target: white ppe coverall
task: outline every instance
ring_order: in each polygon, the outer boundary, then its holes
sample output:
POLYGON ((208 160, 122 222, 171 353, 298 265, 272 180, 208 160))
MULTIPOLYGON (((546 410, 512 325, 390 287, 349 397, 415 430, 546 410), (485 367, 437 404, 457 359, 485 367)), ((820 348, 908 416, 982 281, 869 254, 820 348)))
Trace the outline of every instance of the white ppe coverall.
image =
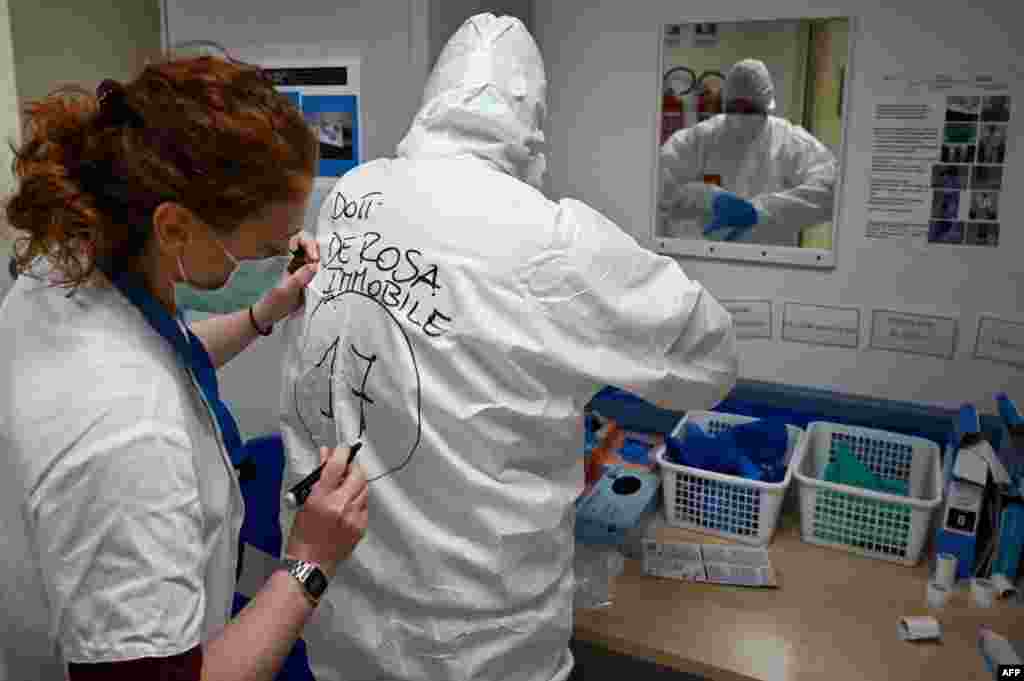
MULTIPOLYGON (((375 160, 341 177, 321 209, 317 226, 322 268, 308 289, 305 312, 287 321, 282 426, 286 450, 285 489, 317 467, 319 445, 365 443, 357 459, 370 478, 370 527, 350 559, 342 563, 303 635, 317 681, 560 681, 569 675, 573 612, 574 501, 583 489, 581 408, 608 383, 675 408, 711 408, 734 384, 737 365, 731 317, 700 285, 688 279, 674 260, 651 253, 592 208, 572 199, 552 203, 532 184, 541 182, 545 75, 539 51, 521 21, 483 13, 464 22, 444 49, 426 87, 423 104, 394 159, 375 160)), ((284 509, 281 521, 286 541, 295 515, 284 509)))
POLYGON ((803 128, 774 115, 720 114, 694 126, 677 132, 663 144, 660 151, 661 193, 659 199, 663 220, 658 234, 679 238, 703 239, 703 207, 697 216, 687 208, 687 184, 708 182, 708 176, 718 176, 721 188, 750 201, 758 213, 758 223, 741 235, 736 241, 781 246, 798 246, 801 229, 832 220, 837 172, 836 159, 830 150, 803 128))
MULTIPOLYGON (((20 276, 0 307, 0 529, 0 681, 65 681, 65 662, 95 663, 177 655, 217 636, 229 619, 235 584, 238 539, 245 507, 236 475, 222 439, 194 379, 169 344, 114 286, 82 286, 73 297, 28 274, 20 276)), ((50 275, 41 267, 34 273, 44 279, 50 275)))

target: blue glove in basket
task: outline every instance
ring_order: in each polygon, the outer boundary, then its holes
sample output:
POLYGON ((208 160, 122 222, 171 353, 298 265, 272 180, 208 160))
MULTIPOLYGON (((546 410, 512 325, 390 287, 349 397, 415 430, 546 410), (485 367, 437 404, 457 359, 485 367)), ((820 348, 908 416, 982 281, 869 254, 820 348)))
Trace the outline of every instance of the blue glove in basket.
POLYGON ((763 419, 733 427, 718 434, 708 434, 699 426, 687 422, 684 442, 671 436, 666 439, 666 458, 674 463, 704 470, 765 482, 781 482, 785 476, 785 458, 788 442, 788 433, 784 423, 763 419))

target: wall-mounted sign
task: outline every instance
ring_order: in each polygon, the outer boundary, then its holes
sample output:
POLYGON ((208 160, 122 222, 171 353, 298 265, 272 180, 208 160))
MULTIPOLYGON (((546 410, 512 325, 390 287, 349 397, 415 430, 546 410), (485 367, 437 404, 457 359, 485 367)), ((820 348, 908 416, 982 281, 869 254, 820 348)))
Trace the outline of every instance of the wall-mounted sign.
POLYGON ((737 339, 772 339, 772 302, 768 300, 722 300, 721 303, 731 315, 737 339))
POLYGON ((1014 322, 1000 319, 990 316, 982 316, 980 320, 974 355, 978 358, 1024 367, 1024 323, 1014 322))
POLYGON ((801 304, 797 303, 785 303, 783 316, 782 339, 788 341, 818 345, 842 347, 856 349, 860 344, 860 308, 801 304))
POLYGON ((955 353, 957 338, 957 320, 953 318, 878 310, 874 310, 872 316, 872 326, 870 340, 870 348, 934 356, 952 359, 955 353))

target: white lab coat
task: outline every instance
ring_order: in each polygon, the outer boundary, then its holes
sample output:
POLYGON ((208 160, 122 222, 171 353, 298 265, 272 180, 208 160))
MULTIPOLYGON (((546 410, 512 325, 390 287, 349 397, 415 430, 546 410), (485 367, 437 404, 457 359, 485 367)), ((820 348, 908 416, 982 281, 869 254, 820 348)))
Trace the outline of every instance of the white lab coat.
POLYGON ((81 288, 74 297, 23 274, 0 306, 0 439, 0 623, 0 680, 63 681, 65 662, 103 662, 182 653, 217 635, 228 620, 234 591, 238 538, 245 510, 240 487, 212 416, 172 348, 116 288, 81 288))
POLYGON ((680 194, 688 183, 705 181, 706 176, 720 176, 721 188, 751 201, 758 213, 759 223, 736 241, 771 245, 798 246, 801 229, 832 220, 838 163, 832 152, 806 130, 782 118, 770 115, 765 118, 721 114, 676 133, 662 145, 660 153, 661 185, 660 204, 667 218, 659 233, 676 238, 703 239, 703 228, 711 215, 681 215, 674 207, 687 202, 680 194))
MULTIPOLYGON (((368 533, 338 572, 303 635, 317 681, 562 681, 570 673, 573 596, 574 502, 583 489, 581 408, 606 384, 621 386, 674 408, 709 408, 725 396, 733 384, 737 366, 730 315, 671 259, 653 254, 596 211, 577 200, 553 202, 519 177, 536 178, 536 154, 507 158, 518 142, 540 130, 517 129, 516 116, 478 87, 462 91, 443 52, 437 69, 448 67, 447 85, 430 94, 394 160, 381 159, 355 168, 339 181, 320 212, 318 235, 322 267, 309 289, 305 313, 287 322, 282 426, 287 454, 284 481, 286 489, 317 466, 319 444, 364 442, 358 460, 371 479, 368 533)), ((488 73, 500 85, 502 67, 522 72, 516 50, 494 36, 528 36, 519 21, 485 15, 472 18, 452 40, 482 41, 491 51, 457 50, 465 68, 488 73)), ((295 516, 282 513, 285 542, 295 516)))

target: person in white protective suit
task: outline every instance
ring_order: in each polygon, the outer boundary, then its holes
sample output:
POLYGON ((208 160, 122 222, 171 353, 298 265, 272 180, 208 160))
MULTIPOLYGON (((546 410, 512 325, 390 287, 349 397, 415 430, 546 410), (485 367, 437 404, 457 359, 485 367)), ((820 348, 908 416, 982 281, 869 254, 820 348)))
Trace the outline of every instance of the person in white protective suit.
POLYGON ((727 75, 724 90, 725 113, 675 133, 660 147, 661 191, 659 199, 660 234, 678 238, 701 238, 798 247, 801 230, 832 219, 838 165, 832 152, 803 128, 770 113, 775 109, 774 85, 766 66, 758 60, 745 60, 734 65, 727 75))
MULTIPOLYGON (((372 511, 365 540, 339 570, 304 635, 311 668, 318 681, 563 681, 572 669, 574 502, 584 488, 582 407, 605 385, 617 385, 673 409, 707 409, 722 400, 734 384, 737 362, 731 317, 699 283, 689 280, 673 259, 651 253, 597 211, 576 200, 549 201, 539 190, 544 170, 545 71, 538 47, 519 19, 481 14, 468 19, 447 43, 427 83, 422 106, 393 158, 363 163, 340 179, 322 206, 316 227, 322 267, 307 291, 306 312, 287 323, 282 425, 286 451, 285 490, 316 467, 321 444, 363 442, 360 459, 369 480, 372 511)), ((291 512, 283 506, 282 531, 287 538, 291 512)))

